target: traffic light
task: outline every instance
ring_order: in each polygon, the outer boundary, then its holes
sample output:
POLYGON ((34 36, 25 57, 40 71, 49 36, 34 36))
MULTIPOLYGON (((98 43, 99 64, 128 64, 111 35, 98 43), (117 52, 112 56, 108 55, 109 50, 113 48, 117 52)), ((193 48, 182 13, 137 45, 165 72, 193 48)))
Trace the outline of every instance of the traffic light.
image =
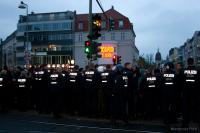
POLYGON ((114 30, 115 26, 115 22, 113 18, 109 18, 109 29, 110 31, 114 30))
POLYGON ((96 42, 94 42, 94 54, 101 52, 100 46, 102 46, 102 43, 96 42))
POLYGON ((100 36, 101 38, 101 34, 99 33, 101 30, 101 25, 102 23, 101 16, 100 16, 97 14, 95 14, 92 18, 92 35, 89 35, 88 38, 92 40, 97 40, 100 36))
POLYGON ((99 54, 101 51, 100 45, 101 47, 102 45, 102 43, 96 42, 94 42, 93 49, 93 54, 95 54, 97 58, 101 58, 101 55, 99 54))
POLYGON ((121 64, 121 56, 115 55, 113 55, 113 63, 114 65, 121 64))
POLYGON ((92 54, 91 53, 91 42, 89 41, 85 41, 85 53, 88 55, 92 54))
POLYGON ((121 56, 117 56, 117 64, 121 64, 121 56))
POLYGON ((116 65, 117 63, 117 55, 113 55, 113 64, 116 65))

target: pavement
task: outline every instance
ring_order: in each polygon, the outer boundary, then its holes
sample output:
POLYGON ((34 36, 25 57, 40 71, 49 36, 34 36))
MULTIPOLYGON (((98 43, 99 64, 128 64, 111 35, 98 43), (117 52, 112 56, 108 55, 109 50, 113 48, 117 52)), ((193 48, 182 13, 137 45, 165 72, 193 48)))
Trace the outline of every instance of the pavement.
POLYGON ((179 125, 175 125, 170 127, 165 126, 161 121, 145 121, 139 120, 135 121, 131 121, 129 125, 125 125, 121 122, 120 121, 118 125, 112 125, 109 120, 101 119, 91 119, 79 117, 74 117, 64 116, 64 118, 60 119, 56 119, 54 118, 50 115, 40 115, 35 112, 24 112, 26 113, 18 112, 10 112, 12 113, 4 114, 0 114, 0 133, 155 133, 176 132, 181 131, 181 133, 184 131, 185 132, 192 131, 196 132, 200 131, 194 125, 193 128, 187 129, 181 129, 179 125))

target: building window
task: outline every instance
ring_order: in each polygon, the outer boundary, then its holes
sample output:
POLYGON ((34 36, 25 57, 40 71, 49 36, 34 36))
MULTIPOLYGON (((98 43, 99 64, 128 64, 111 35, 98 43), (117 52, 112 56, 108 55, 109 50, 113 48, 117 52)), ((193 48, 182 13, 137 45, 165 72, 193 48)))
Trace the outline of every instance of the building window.
POLYGON ((49 24, 44 24, 43 26, 43 30, 51 30, 51 25, 49 24))
POLYGON ((81 22, 79 23, 78 24, 78 28, 79 30, 83 30, 83 23, 81 22))
POLYGON ((101 40, 103 40, 104 42, 105 38, 105 34, 102 34, 101 36, 101 40))
POLYGON ((60 13, 59 16, 60 19, 64 19, 65 17, 65 13, 60 13))
POLYGON ((78 38, 79 42, 82 42, 82 34, 79 34, 79 40, 78 38))
POLYGON ((125 32, 121 32, 121 40, 125 40, 125 32))
POLYGON ((124 21, 123 20, 119 20, 119 28, 123 28, 124 26, 124 21))
POLYGON ((113 31, 111 34, 111 40, 115 40, 115 33, 113 31))
POLYGON ((50 14, 49 17, 50 20, 54 20, 55 16, 55 14, 50 14))
POLYGON ((37 15, 37 20, 40 21, 41 21, 43 16, 41 15, 37 15))
POLYGON ((59 25, 60 27, 59 23, 54 23, 53 26, 53 30, 58 30, 60 28, 59 25))
POLYGON ((106 21, 102 21, 101 29, 102 27, 102 29, 106 29, 106 21))
POLYGON ((36 24, 35 23, 34 28, 35 31, 42 30, 42 26, 40 24, 36 24))

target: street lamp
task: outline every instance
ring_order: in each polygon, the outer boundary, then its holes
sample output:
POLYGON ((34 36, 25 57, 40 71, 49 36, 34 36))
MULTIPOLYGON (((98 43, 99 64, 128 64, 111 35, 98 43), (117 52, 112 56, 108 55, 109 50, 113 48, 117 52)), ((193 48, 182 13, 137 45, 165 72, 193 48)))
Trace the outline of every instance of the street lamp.
POLYGON ((29 57, 28 46, 28 5, 26 4, 22 1, 21 1, 18 7, 18 8, 22 9, 26 9, 26 17, 27 15, 26 24, 26 28, 25 32, 27 32, 26 34, 25 47, 25 51, 26 65, 29 65, 29 57), (28 52, 28 56, 27 54, 28 52), (27 55, 28 57, 26 57, 27 55))
POLYGON ((18 7, 18 8, 22 9, 26 9, 26 14, 28 18, 28 5, 26 4, 22 1, 21 1, 18 7))

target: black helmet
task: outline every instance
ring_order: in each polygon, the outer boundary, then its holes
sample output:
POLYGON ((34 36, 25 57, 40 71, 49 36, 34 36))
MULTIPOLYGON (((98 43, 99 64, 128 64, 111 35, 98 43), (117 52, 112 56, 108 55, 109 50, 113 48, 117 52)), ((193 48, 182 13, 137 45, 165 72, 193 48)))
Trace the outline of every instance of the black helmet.
POLYGON ((174 68, 174 64, 171 62, 167 62, 165 65, 166 69, 173 69, 174 68))
POLYGON ((121 64, 119 64, 115 66, 114 65, 113 69, 116 73, 121 74, 124 68, 121 64))

